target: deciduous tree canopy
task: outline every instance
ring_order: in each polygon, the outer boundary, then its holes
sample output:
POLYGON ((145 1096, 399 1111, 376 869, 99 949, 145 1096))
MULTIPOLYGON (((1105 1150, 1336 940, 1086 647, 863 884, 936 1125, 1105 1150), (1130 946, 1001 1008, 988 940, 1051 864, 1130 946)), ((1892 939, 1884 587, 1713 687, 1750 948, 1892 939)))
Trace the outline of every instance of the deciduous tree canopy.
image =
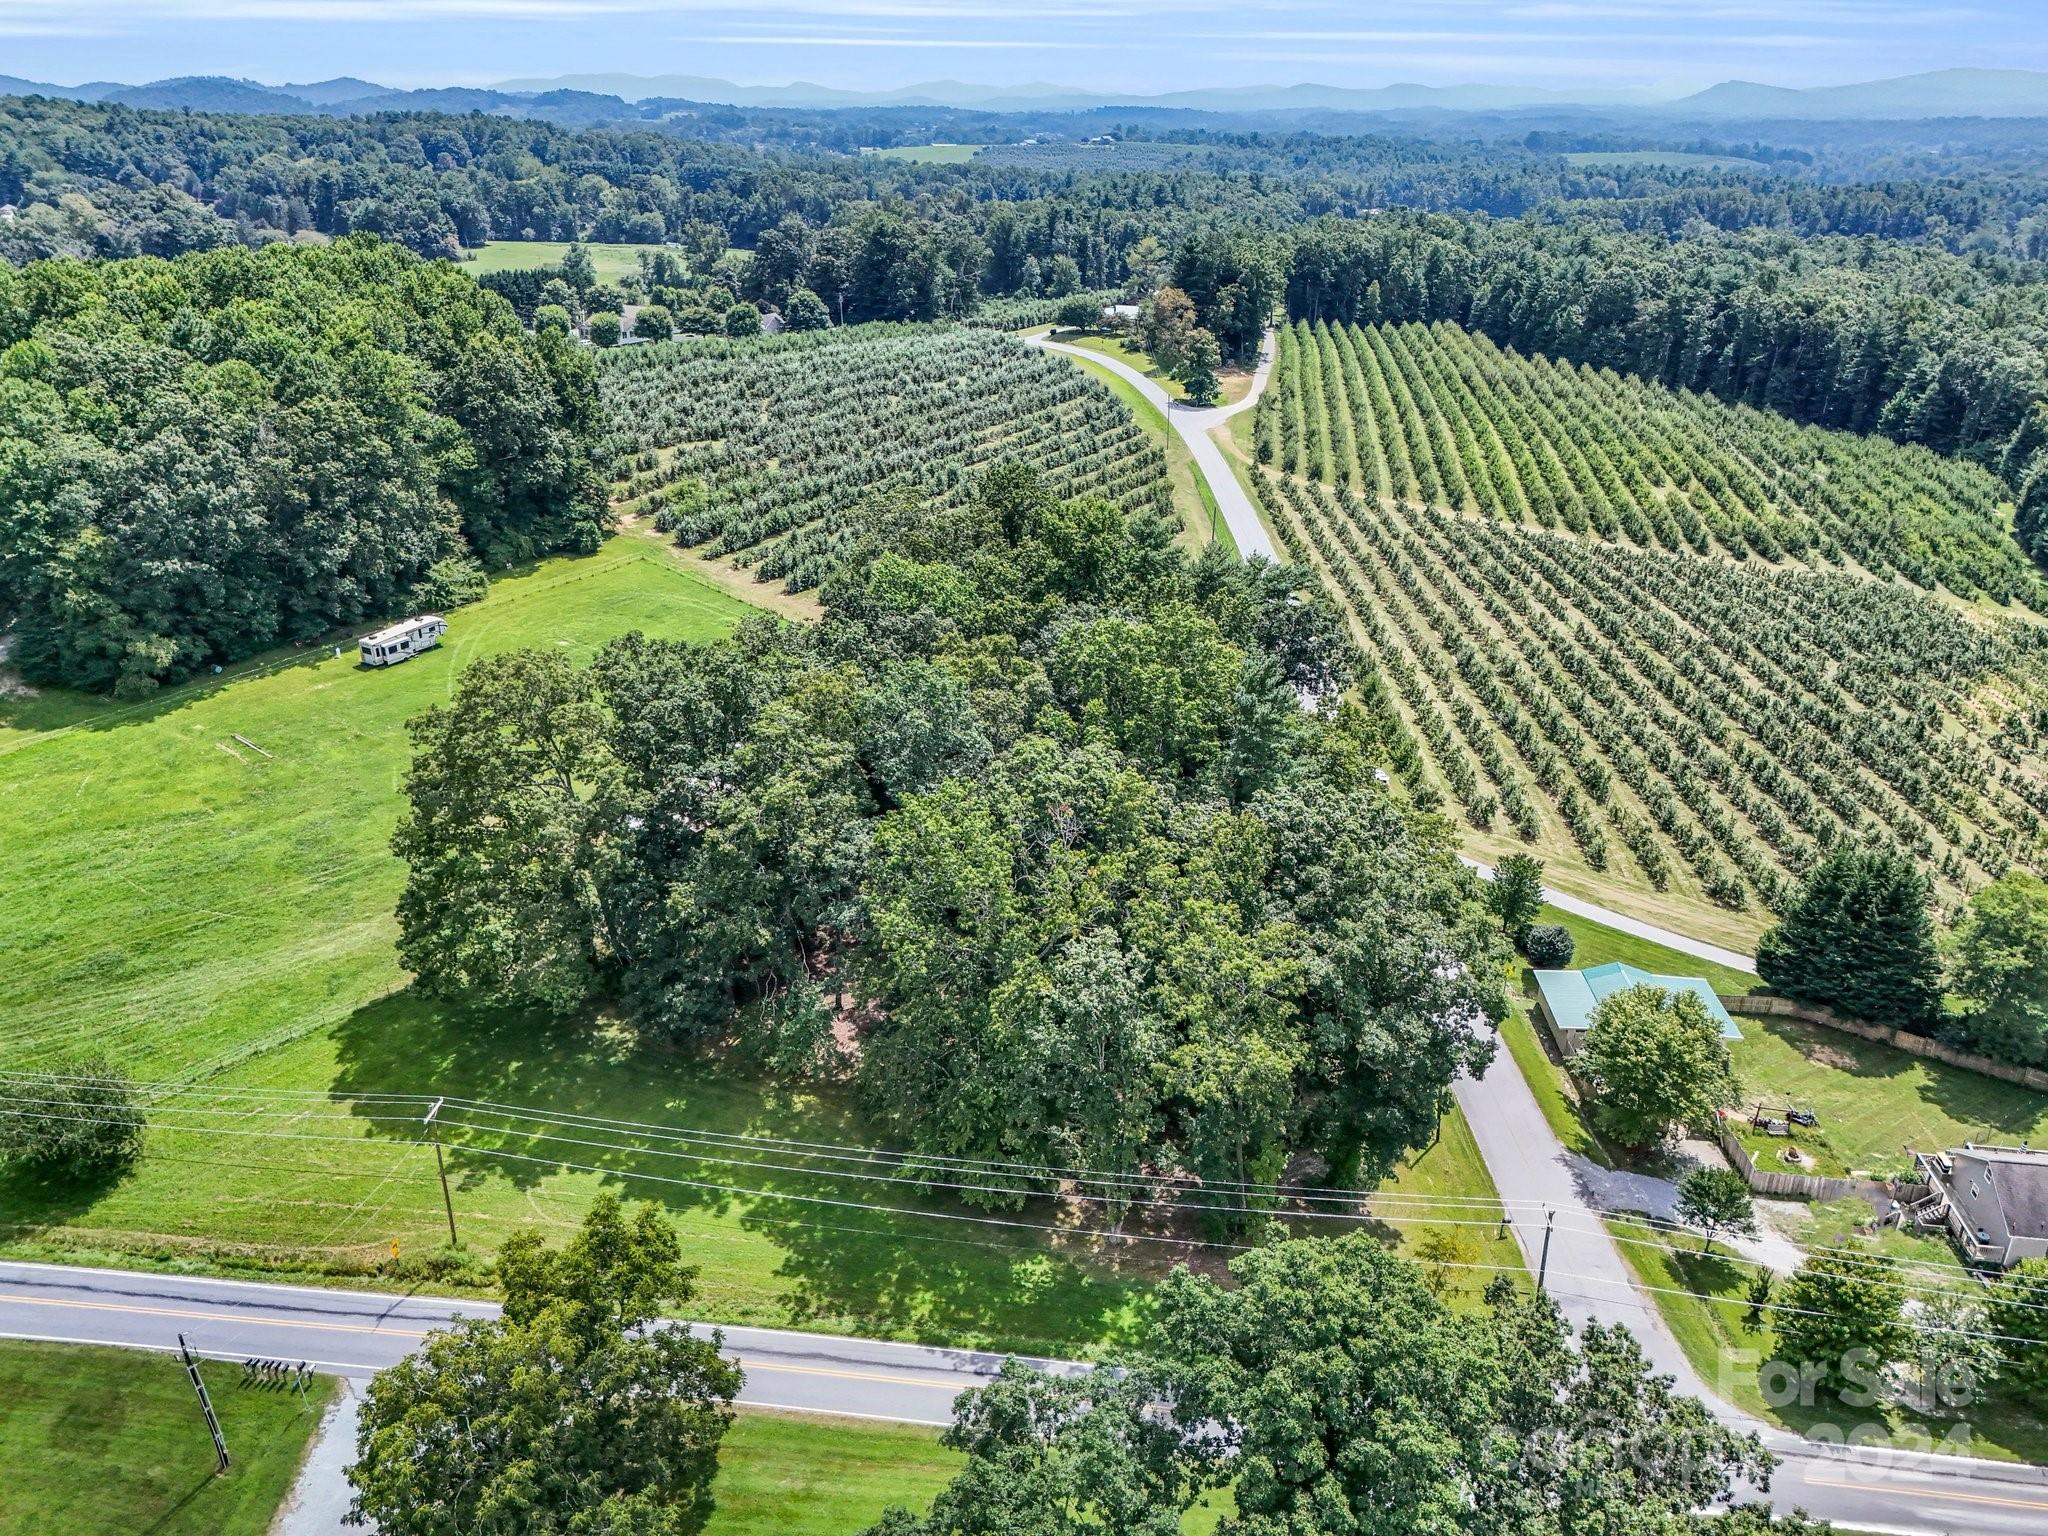
POLYGON ((1138 1171, 1186 1169, 1207 1179, 1276 1181, 1294 1149, 1313 1146, 1343 1174, 1373 1179, 1432 1131, 1454 1073, 1487 1057, 1502 998, 1503 939, 1441 823, 1404 807, 1375 780, 1377 728, 1353 706, 1330 712, 1345 653, 1328 607, 1282 572, 1215 551, 1191 563, 1159 516, 1094 499, 1058 502, 1028 469, 999 467, 964 506, 869 505, 814 629, 758 621, 714 647, 620 639, 580 672, 556 655, 510 654, 473 667, 450 706, 422 718, 398 847, 411 871, 400 909, 402 954, 427 988, 573 1010, 613 998, 645 1027, 698 1045, 731 1038, 790 1067, 850 1057, 875 1112, 914 1151, 1071 1169, 1120 1204, 1138 1171))
POLYGON ((0 271, 0 603, 15 619, 14 661, 30 679, 137 693, 202 668, 400 609, 438 561, 469 552, 494 565, 556 549, 593 548, 602 521, 587 454, 596 394, 591 366, 556 333, 523 334, 509 307, 456 271, 372 240, 321 249, 281 247, 96 264, 56 261, 0 271))

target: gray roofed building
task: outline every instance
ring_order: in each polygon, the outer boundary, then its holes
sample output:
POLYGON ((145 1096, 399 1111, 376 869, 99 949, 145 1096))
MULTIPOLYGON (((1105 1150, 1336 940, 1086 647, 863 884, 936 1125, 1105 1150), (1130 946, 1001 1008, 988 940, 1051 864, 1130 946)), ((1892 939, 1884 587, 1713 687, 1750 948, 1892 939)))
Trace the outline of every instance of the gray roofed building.
POLYGON ((1967 1145, 1937 1161, 1935 1185, 1945 1194, 1949 1230, 1966 1257, 1973 1263, 2007 1269, 2027 1258, 2048 1257, 2048 1150, 1967 1145))

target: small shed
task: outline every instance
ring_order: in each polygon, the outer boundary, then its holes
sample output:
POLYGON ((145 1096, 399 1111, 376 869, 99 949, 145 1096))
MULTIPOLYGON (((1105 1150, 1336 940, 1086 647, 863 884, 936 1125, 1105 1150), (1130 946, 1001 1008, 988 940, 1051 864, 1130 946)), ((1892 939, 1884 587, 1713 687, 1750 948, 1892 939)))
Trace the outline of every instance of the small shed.
POLYGON ((1741 1032, 1706 979, 1650 973, 1622 962, 1610 962, 1584 970, 1538 970, 1534 972, 1539 994, 1538 1009, 1561 1055, 1571 1057, 1580 1053, 1596 1007, 1606 997, 1634 986, 1653 986, 1669 992, 1689 992, 1698 997, 1727 1040, 1741 1040, 1741 1032))

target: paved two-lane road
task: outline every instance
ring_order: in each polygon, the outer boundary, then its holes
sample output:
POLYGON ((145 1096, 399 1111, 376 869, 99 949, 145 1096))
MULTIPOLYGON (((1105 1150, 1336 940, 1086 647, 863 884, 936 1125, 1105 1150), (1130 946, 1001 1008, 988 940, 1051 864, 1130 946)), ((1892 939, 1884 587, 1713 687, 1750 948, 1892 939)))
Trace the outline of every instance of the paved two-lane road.
MULTIPOLYGON (((0 1263, 0 1336, 171 1351, 182 1331, 195 1349, 236 1366, 249 1357, 308 1362, 324 1373, 363 1380, 417 1348, 427 1332, 458 1317, 492 1314, 489 1303, 28 1264, 0 1263)), ((1773 1491, 1780 1508, 1797 1504, 1852 1528, 1959 1536, 2037 1536, 2048 1531, 2048 1482, 2036 1470, 1943 1458, 1855 1458, 1773 1435, 1773 1448, 1787 1457, 1773 1491)), ((932 1424, 947 1423, 954 1395, 993 1374, 1002 1359, 995 1354, 753 1328, 727 1328, 725 1347, 747 1372, 740 1402, 751 1406, 932 1424)), ((1622 1278, 1603 1273, 1598 1255, 1558 1236, 1551 1253, 1552 1287, 1575 1315, 1614 1315, 1617 1306, 1642 1333, 1660 1367, 1673 1370, 1687 1389, 1698 1385, 1660 1323, 1622 1278)), ((1072 1362, 1033 1362, 1068 1373, 1088 1369, 1072 1362)))
MULTIPOLYGON (((0 1336, 169 1350, 182 1332, 196 1352, 237 1364, 250 1357, 308 1363, 323 1373, 365 1380, 417 1348, 428 1332, 461 1317, 496 1315, 492 1303, 276 1285, 188 1276, 0 1262, 0 1336)), ((998 1370, 1002 1355, 769 1329, 725 1327, 725 1350, 747 1373, 740 1401, 750 1406, 867 1417, 933 1425, 949 1424, 954 1396, 998 1370)), ((1082 1371, 1079 1365, 1047 1363, 1054 1369, 1082 1371)))

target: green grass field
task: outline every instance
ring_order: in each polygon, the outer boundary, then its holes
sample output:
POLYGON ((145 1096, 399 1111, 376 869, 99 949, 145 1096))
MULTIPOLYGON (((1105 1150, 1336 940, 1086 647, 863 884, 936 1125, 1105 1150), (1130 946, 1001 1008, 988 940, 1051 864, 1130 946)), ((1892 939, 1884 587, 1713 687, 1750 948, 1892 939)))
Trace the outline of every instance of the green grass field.
POLYGON ((721 1445, 711 1511, 702 1536, 851 1536, 874 1522, 892 1504, 921 1512, 964 1462, 965 1458, 939 1444, 939 1431, 916 1426, 742 1411, 721 1445))
MULTIPOLYGON (((1381 1185, 1386 1194, 1427 1197, 1440 1203, 1411 1221, 1389 1214, 1388 1221, 1398 1234, 1398 1248, 1406 1257, 1419 1258, 1418 1250, 1431 1235, 1449 1235, 1457 1251, 1444 1271, 1445 1297, 1455 1305, 1475 1305, 1487 1282, 1500 1273, 1526 1277, 1526 1266, 1517 1240, 1494 1221, 1486 1203, 1498 1200, 1497 1191, 1462 1112, 1454 1106, 1444 1117, 1438 1139, 1381 1185), (1477 1266, 1453 1269, 1450 1264, 1477 1266)), ((1399 1199, 1387 1202, 1380 1208, 1391 1213, 1399 1209, 1399 1199)))
MULTIPOLYGON (((2011 1143, 2048 1137, 2048 1100, 2031 1091, 1842 1033, 1790 1019, 1738 1018, 1744 1038, 1730 1046, 1745 1108, 1759 1101, 1780 1111, 1791 1105, 1814 1110, 1822 1121, 1817 1130, 1787 1139, 1734 1127, 1760 1166, 1835 1176, 1866 1169, 1879 1178, 1905 1169, 1906 1147, 1929 1152, 1970 1141, 2011 1143), (1801 1168, 1777 1161, 1779 1151, 1796 1144, 1814 1160, 1801 1168)), ((1533 1013, 1534 984, 1525 968, 1517 1017, 1504 1028, 1504 1037, 1554 1131, 1567 1147, 1604 1163, 1617 1160, 1584 1120, 1564 1071, 1552 1057, 1533 1013)), ((1657 973, 1702 976, 1726 996, 1758 990, 1758 979, 1545 907, 1542 921, 1565 924, 1575 935, 1574 969, 1620 960, 1657 973)))
POLYGON ((1135 369, 1157 384, 1174 400, 1185 400, 1185 387, 1176 379, 1160 370, 1149 355, 1118 336, 1085 335, 1073 332, 1060 332, 1057 337, 1062 343, 1111 358, 1135 369))
MULTIPOLYGON (((1902 1170, 1910 1161, 1906 1150, 1937 1151, 1970 1141, 2012 1144, 2048 1138, 2048 1096, 1838 1031, 1791 1019, 1740 1018, 1744 1039, 1731 1049, 1747 1106, 1760 1100, 1778 1111, 1789 1105, 1814 1110, 1821 1122, 1814 1133, 1802 1133, 1797 1143, 1819 1160, 1818 1172, 1831 1174, 1859 1168, 1881 1176, 1902 1170)), ((1760 1165, 1787 1143, 1785 1138, 1745 1135, 1745 1142, 1758 1151, 1760 1165)))
POLYGON ((186 1373, 174 1355, 0 1340, 0 1536, 264 1536, 289 1487, 334 1383, 322 1378, 309 1387, 309 1401, 290 1389, 241 1385, 240 1368, 211 1362, 201 1367, 232 1455, 231 1471, 217 1477, 211 1443, 186 1373))
POLYGON ((960 164, 970 160, 985 146, 974 144, 935 143, 927 145, 864 149, 862 153, 880 158, 932 164, 960 164))
MULTIPOLYGON (((685 638, 718 635, 749 610, 690 574, 684 556, 624 537, 587 560, 550 562, 453 615, 448 644, 401 667, 374 673, 321 652, 272 660, 135 708, 47 696, 10 703, 0 773, 17 812, 0 827, 0 857, 14 876, 0 892, 0 1058, 24 1066, 92 1043, 144 1080, 203 1080, 209 1096, 157 1114, 142 1165, 115 1189, 81 1192, 0 1184, 0 1237, 14 1253, 391 1280, 445 1241, 433 1169, 410 1110, 387 1120, 363 1095, 432 1092, 683 1127, 869 1145, 873 1140, 840 1089, 789 1090, 717 1061, 677 1058, 590 1025, 435 1005, 407 990, 393 952, 393 908, 403 871, 387 849, 409 751, 403 721, 447 695, 463 661, 519 645, 555 646, 576 657, 631 627, 685 638), (249 1091, 332 1096, 255 1116, 234 1095, 249 1091)), ((975 1213, 906 1196, 897 1215, 806 1202, 870 1193, 839 1180, 674 1156, 672 1147, 613 1152, 479 1131, 450 1155, 455 1201, 468 1243, 487 1251, 518 1225, 570 1228, 600 1188, 664 1201, 703 1270, 701 1311, 716 1318, 1052 1351, 1125 1335, 1136 1318, 1135 1286, 1118 1272, 1049 1253, 1036 1237, 951 1218, 975 1213)), ((1142 1278, 1155 1277, 1175 1248, 1136 1244, 1142 1278)))
MULTIPOLYGON (((474 276, 503 271, 523 271, 559 265, 570 248, 569 242, 545 241, 496 240, 466 253, 472 259, 464 268, 474 276)), ((638 275, 638 254, 667 249, 659 244, 613 244, 585 242, 596 276, 604 282, 638 275)))
MULTIPOLYGON (((1624 1166, 1629 1160, 1599 1137, 1581 1106, 1569 1076, 1556 1058, 1535 1012, 1536 989, 1531 969, 1523 964, 1513 1014, 1502 1027, 1502 1039, 1537 1100, 1553 1133, 1570 1150, 1609 1166, 1624 1166)), ((1573 935, 1575 948, 1571 968, 1584 969, 1619 960, 1655 974, 1701 976, 1724 995, 1742 995, 1760 985, 1755 977, 1545 906, 1538 921, 1565 926, 1573 935)))
POLYGON ((403 985, 392 948, 402 868, 387 847, 400 810, 399 779, 410 756, 404 721, 449 695, 458 668, 475 657, 524 645, 550 646, 582 660, 603 640, 633 628, 684 638, 721 634, 750 610, 692 576, 676 556, 621 538, 590 559, 554 561, 496 584, 484 602, 455 612, 443 647, 393 669, 361 670, 351 645, 265 659, 135 706, 52 693, 33 699, 0 698, 0 782, 14 811, 0 831, 0 1056, 18 1067, 89 1041, 147 1080, 204 1074, 251 1051, 335 1026, 403 985))
POLYGON ((1761 989, 1757 976, 1691 956, 1648 939, 1639 938, 1546 905, 1537 921, 1565 926, 1573 935, 1575 947, 1572 968, 1583 969, 1618 960, 1653 973, 1704 978, 1721 996, 1740 996, 1761 989))

